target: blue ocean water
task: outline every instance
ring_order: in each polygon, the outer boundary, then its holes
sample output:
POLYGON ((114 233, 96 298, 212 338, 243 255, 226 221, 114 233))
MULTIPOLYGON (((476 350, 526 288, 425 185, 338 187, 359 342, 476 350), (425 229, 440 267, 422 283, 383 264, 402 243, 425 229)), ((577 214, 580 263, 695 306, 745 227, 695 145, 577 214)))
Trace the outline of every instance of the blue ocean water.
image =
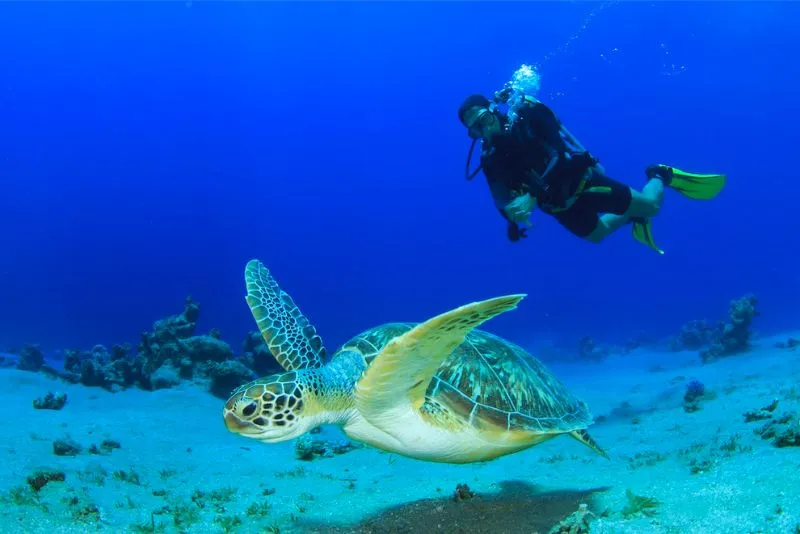
POLYGON ((723 316, 729 299, 753 290, 772 311, 762 327, 779 328, 797 319, 796 239, 791 217, 795 186, 792 179, 798 39, 791 28, 798 4, 781 2, 451 3, 4 3, 0 8, 0 111, 2 266, 0 322, 5 345, 36 342, 51 349, 130 340, 157 317, 178 312, 187 293, 202 304, 202 322, 237 340, 251 327, 240 283, 243 264, 253 256, 262 259, 319 326, 337 341, 380 320, 423 318, 459 303, 510 292, 530 293, 526 306, 495 325, 502 333, 531 332, 568 340, 579 333, 614 339, 635 332, 664 335, 690 318, 723 316), (727 172, 730 183, 717 201, 699 204, 669 193, 654 230, 667 254, 661 258, 634 242, 625 229, 599 247, 580 242, 539 212, 529 240, 511 245, 482 178, 467 184, 463 172, 469 140, 455 113, 466 94, 496 91, 521 64, 539 65, 542 98, 614 177, 640 187, 645 165, 659 161, 702 172, 727 172))
POLYGON ((36 343, 47 353, 137 342, 156 320, 182 312, 187 295, 200 305, 198 330, 217 329, 236 354, 255 325, 246 304, 243 271, 248 259, 260 259, 318 329, 330 351, 360 331, 388 321, 420 321, 465 303, 511 293, 529 294, 517 310, 492 320, 491 331, 528 346, 556 345, 575 353, 586 335, 604 344, 667 339, 692 319, 727 320, 729 301, 753 292, 761 309, 757 330, 765 335, 796 329, 800 319, 795 169, 800 37, 795 30, 800 4, 793 2, 175 2, 3 2, 0 8, 0 353, 36 343), (647 164, 666 163, 689 171, 727 174, 726 190, 711 202, 696 202, 669 191, 652 230, 666 254, 661 257, 632 239, 627 226, 598 246, 579 240, 541 212, 534 213, 528 239, 510 244, 482 176, 468 183, 464 177, 470 140, 456 113, 463 98, 473 93, 493 94, 523 65, 532 65, 541 79, 539 96, 614 178, 640 189, 647 164))

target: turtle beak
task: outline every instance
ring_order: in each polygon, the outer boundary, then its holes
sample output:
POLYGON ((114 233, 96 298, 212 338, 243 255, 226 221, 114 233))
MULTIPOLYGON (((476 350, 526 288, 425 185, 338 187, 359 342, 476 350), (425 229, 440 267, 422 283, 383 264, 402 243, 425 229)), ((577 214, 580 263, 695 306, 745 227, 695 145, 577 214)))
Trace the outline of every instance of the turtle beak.
MULTIPOLYGON (((231 432, 238 435, 267 443, 276 443, 291 439, 305 432, 308 426, 300 424, 292 415, 292 420, 285 419, 282 412, 279 417, 271 418, 272 414, 262 414, 262 405, 258 397, 249 396, 246 390, 233 394, 226 403, 223 409, 223 418, 226 428, 231 432)), ((288 401, 283 399, 279 408, 283 408, 288 401)))
POLYGON ((224 414, 224 421, 227 428, 230 431, 237 434, 241 434, 250 436, 262 433, 263 430, 251 422, 240 419, 233 411, 226 410, 224 414))
POLYGON ((250 403, 242 409, 240 405, 245 401, 243 393, 238 393, 229 399, 223 410, 223 415, 225 424, 228 430, 234 433, 249 436, 262 433, 264 430, 254 423, 240 416, 239 413, 247 414, 247 410, 250 403))

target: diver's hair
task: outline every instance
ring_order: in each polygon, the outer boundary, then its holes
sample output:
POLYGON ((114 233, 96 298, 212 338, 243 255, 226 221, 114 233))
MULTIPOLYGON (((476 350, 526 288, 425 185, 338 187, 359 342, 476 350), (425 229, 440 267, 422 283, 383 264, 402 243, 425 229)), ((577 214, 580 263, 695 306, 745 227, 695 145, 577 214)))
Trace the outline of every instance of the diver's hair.
POLYGON ((491 103, 488 98, 480 94, 474 94, 469 96, 464 100, 459 108, 458 113, 459 119, 461 123, 466 125, 464 121, 464 116, 468 110, 474 107, 480 107, 489 108, 491 103))

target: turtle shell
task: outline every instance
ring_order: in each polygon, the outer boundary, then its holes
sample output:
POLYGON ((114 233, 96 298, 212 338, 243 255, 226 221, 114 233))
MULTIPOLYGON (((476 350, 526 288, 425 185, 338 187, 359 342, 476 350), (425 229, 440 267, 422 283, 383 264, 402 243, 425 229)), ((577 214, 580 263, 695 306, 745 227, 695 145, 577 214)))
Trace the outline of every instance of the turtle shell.
MULTIPOLYGON (((545 433, 560 433, 584 429, 593 422, 586 404, 571 394, 563 384, 537 359, 519 346, 491 333, 476 329, 469 332, 464 341, 443 362, 428 387, 422 409, 431 414, 445 413, 479 429, 524 430, 545 433)), ((389 323, 365 331, 344 344, 340 349, 362 353, 368 366, 391 339, 408 331, 416 325, 412 323, 389 323)))

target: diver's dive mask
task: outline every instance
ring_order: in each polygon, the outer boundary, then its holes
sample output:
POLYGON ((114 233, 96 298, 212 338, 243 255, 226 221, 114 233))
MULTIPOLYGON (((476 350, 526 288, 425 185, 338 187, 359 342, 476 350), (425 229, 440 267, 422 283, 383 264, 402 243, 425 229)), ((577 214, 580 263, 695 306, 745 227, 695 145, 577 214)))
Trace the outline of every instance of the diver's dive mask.
POLYGON ((483 138, 483 132, 484 128, 491 125, 500 119, 495 115, 496 104, 492 104, 488 107, 484 107, 477 112, 473 120, 467 122, 468 134, 472 141, 468 154, 466 164, 465 174, 468 181, 473 179, 481 170, 480 164, 474 171, 470 172, 469 167, 473 154, 476 143, 483 138))
POLYGON ((468 130, 468 134, 473 140, 477 140, 483 136, 483 129, 492 124, 497 120, 491 108, 484 108, 478 111, 474 119, 467 124, 468 130))

